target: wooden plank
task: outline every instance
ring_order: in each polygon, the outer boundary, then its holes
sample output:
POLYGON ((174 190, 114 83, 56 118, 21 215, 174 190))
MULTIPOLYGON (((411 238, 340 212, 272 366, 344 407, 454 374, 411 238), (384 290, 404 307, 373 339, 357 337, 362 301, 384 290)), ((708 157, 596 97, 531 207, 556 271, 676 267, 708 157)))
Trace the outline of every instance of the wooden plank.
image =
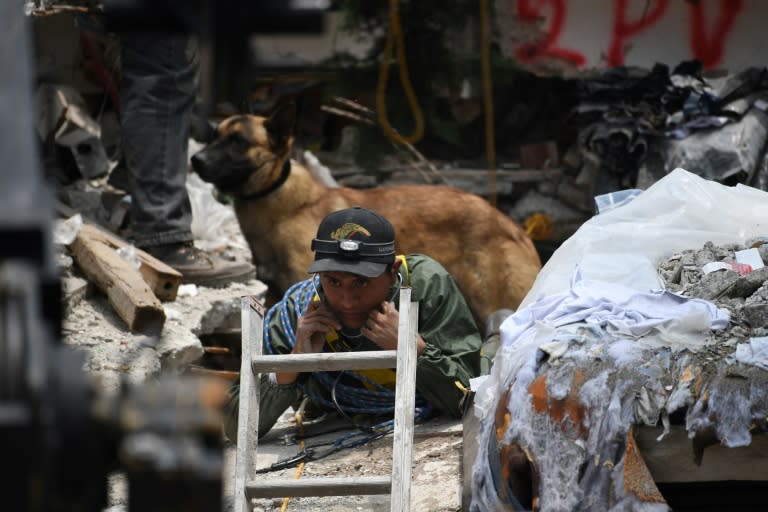
POLYGON ((164 325, 165 315, 162 305, 143 279, 139 271, 118 255, 112 246, 105 244, 98 231, 93 226, 83 225, 75 240, 69 246, 78 265, 91 282, 107 295, 108 300, 116 312, 132 332, 156 335, 160 333, 164 325))
POLYGON ((387 476, 375 476, 373 477, 360 477, 304 478, 297 480, 292 479, 272 478, 249 482, 246 488, 247 497, 251 499, 260 498, 268 498, 277 496, 294 497, 314 497, 388 494, 391 489, 391 479, 387 476))
MULTIPOLYGON (((156 297, 162 301, 172 301, 176 298, 178 287, 181 283, 182 274, 173 268, 142 250, 136 247, 136 255, 142 265, 139 269, 141 277, 148 285, 156 297)), ((115 250, 132 245, 128 241, 112 233, 91 221, 83 219, 83 227, 87 226, 93 231, 92 236, 115 250)), ((78 212, 58 202, 57 209, 60 215, 70 217, 78 212)))
MULTIPOLYGON (((146 282, 157 298, 163 301, 175 301, 177 292, 182 279, 182 274, 165 263, 142 250, 135 247, 137 257, 141 265, 139 271, 142 278, 146 282)), ((96 230, 101 241, 116 250, 130 245, 130 243, 96 225, 88 225, 96 230)))
POLYGON ((694 461, 692 442, 684 427, 673 425, 668 435, 660 441, 655 440, 662 432, 662 428, 640 427, 635 432, 636 442, 650 472, 656 482, 663 483, 720 481, 751 481, 768 479, 768 435, 753 435, 751 444, 743 447, 729 448, 719 444, 707 447, 704 451, 701 465, 697 466, 694 461))
POLYGON ((383 350, 380 351, 344 352, 304 354, 268 355, 254 357, 252 363, 252 371, 256 373, 281 372, 301 372, 318 370, 327 371, 333 371, 359 369, 386 368, 396 368, 397 362, 397 350, 383 350))
POLYGON ((391 512, 408 512, 410 508, 410 494, 412 473, 416 369, 417 349, 416 342, 418 319, 418 303, 411 303, 411 287, 403 287, 400 291, 400 310, 398 332, 397 367, 393 445, 392 484, 390 507, 391 512))

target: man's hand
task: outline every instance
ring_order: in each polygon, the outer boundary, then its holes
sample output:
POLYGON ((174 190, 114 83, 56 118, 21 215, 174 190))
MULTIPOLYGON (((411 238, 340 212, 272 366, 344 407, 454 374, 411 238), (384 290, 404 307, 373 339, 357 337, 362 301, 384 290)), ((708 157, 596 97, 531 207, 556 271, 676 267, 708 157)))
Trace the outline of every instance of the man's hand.
MULTIPOLYGON (((392 302, 383 302, 379 307, 371 312, 365 325, 360 332, 377 345, 384 350, 397 350, 399 317, 399 313, 392 302)), ((417 355, 421 355, 426 348, 426 344, 422 337, 417 333, 416 337, 417 355)))
MULTIPOLYGON (((341 327, 335 316, 325 304, 319 301, 313 301, 308 306, 304 314, 298 316, 296 330, 296 341, 291 354, 318 353, 322 351, 326 333, 333 329, 340 329, 341 327)), ((289 384, 295 382, 298 377, 299 372, 279 372, 275 374, 277 384, 289 384)))
POLYGON ((340 330, 341 326, 332 311, 323 303, 319 301, 313 301, 308 306, 304 314, 299 316, 297 321, 296 336, 296 341, 292 354, 321 352, 325 339, 325 334, 334 329, 340 330))
POLYGON ((391 302, 382 302, 382 304, 371 312, 366 323, 361 330, 362 334, 381 348, 385 350, 396 350, 397 346, 399 315, 398 311, 391 302))

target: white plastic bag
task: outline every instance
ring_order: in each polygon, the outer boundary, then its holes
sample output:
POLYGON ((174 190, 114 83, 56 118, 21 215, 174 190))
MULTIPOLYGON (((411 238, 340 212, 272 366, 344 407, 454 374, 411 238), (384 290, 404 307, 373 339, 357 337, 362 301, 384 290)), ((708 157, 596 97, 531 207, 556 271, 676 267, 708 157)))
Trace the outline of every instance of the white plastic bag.
POLYGON ((217 201, 213 194, 213 185, 205 182, 195 173, 189 173, 186 185, 192 210, 192 221, 191 230, 194 237, 196 246, 204 250, 215 250, 225 248, 228 244, 229 236, 223 228, 226 222, 234 222, 234 213, 232 209, 217 201))
POLYGON ((629 203, 596 216, 586 222, 558 248, 540 272, 533 286, 520 305, 520 310, 541 297, 567 290, 574 272, 577 266, 584 278, 622 284, 642 292, 659 289, 661 285, 656 268, 660 262, 675 253, 687 249, 699 249, 708 240, 715 244, 742 243, 753 237, 768 235, 768 192, 741 185, 729 187, 702 178, 679 167, 654 184, 629 203))

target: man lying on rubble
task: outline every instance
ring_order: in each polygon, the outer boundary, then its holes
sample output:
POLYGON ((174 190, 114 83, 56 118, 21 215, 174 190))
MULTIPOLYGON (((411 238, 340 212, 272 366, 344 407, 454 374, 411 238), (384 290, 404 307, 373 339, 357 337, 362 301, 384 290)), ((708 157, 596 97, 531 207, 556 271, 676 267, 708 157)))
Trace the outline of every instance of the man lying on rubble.
MULTIPOLYGON (((412 287, 411 300, 419 303, 417 343, 416 394, 416 420, 441 413, 460 418, 470 379, 480 374, 481 335, 464 298, 450 274, 435 260, 422 254, 396 255, 394 229, 388 220, 371 210, 355 207, 331 213, 321 223, 312 244, 316 259, 309 269, 312 278, 295 284, 265 316, 264 354, 291 354, 397 349, 399 292, 401 285, 412 287)), ((357 425, 369 426, 392 416, 394 409, 395 371, 390 369, 335 372, 282 372, 262 376, 259 419, 259 436, 264 435, 290 405, 297 409, 305 397, 315 412, 336 411, 357 425)), ((230 440, 236 441, 238 387, 234 385, 227 419, 226 432, 230 440)))

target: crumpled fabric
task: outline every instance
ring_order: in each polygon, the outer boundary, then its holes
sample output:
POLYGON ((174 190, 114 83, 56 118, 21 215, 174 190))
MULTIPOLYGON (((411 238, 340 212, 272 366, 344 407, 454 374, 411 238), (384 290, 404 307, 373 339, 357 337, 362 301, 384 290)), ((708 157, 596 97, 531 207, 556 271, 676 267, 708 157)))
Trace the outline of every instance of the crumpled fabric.
POLYGON ((565 292, 544 297, 507 318, 500 328, 502 346, 517 343, 526 330, 540 323, 555 327, 581 322, 602 327, 610 334, 641 337, 655 330, 673 331, 680 327, 686 334, 695 331, 716 330, 726 328, 731 316, 724 310, 705 300, 685 297, 668 291, 642 292, 619 284, 583 279, 577 267, 573 276, 570 289, 565 292))
POLYGON ((758 367, 768 371, 768 337, 755 337, 750 339, 748 343, 742 343, 737 345, 736 350, 732 355, 727 358, 728 363, 740 362, 758 367))

